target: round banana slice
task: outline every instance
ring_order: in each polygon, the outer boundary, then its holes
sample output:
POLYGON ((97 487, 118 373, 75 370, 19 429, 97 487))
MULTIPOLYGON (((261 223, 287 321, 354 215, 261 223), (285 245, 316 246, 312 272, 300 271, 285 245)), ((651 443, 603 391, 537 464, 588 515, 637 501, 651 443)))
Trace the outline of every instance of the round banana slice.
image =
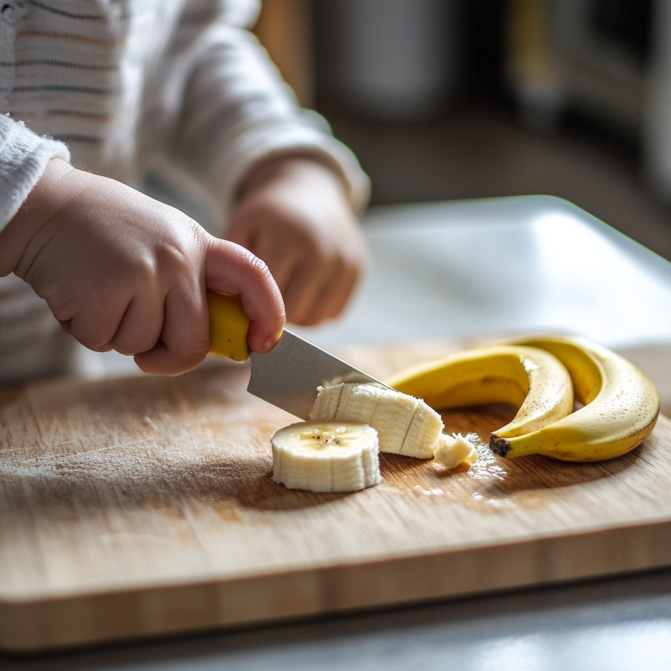
POLYGON ((311 421, 296 423, 278 430, 271 439, 273 458, 273 479, 291 489, 303 489, 318 492, 342 492, 357 491, 376 484, 380 482, 378 433, 372 426, 357 422, 333 421, 311 421))

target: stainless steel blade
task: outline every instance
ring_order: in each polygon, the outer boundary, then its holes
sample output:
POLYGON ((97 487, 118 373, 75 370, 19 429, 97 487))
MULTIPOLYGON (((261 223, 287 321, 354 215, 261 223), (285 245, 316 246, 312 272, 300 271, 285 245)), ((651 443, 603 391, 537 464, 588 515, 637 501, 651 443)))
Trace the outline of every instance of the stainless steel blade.
POLYGON ((252 353, 248 362, 251 366, 252 372, 248 388, 249 392, 305 420, 309 419, 317 394, 317 387, 341 382, 372 383, 388 386, 338 358, 294 334, 285 330, 279 342, 271 352, 263 355, 252 353))

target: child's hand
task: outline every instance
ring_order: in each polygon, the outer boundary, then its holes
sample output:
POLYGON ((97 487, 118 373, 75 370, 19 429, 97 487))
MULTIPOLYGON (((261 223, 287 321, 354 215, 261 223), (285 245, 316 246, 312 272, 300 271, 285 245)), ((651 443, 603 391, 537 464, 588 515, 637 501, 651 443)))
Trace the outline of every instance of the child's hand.
POLYGON ((205 293, 205 287, 241 296, 243 308, 252 321, 247 344, 256 352, 266 352, 275 345, 285 322, 280 293, 265 265, 242 247, 212 237, 186 215, 113 180, 84 173, 57 159, 51 161, 43 176, 18 213, 0 235, 0 276, 13 271, 29 283, 47 302, 64 329, 85 346, 98 351, 112 349, 134 356, 138 366, 146 372, 173 375, 192 369, 205 358, 209 345, 209 322, 205 293))
POLYGON ((309 158, 286 157, 268 160, 254 171, 244 185, 225 237, 245 247, 267 264, 282 292, 289 321, 302 325, 313 325, 338 315, 344 307, 366 264, 366 254, 362 235, 357 221, 346 199, 343 186, 335 173, 323 164, 309 158))

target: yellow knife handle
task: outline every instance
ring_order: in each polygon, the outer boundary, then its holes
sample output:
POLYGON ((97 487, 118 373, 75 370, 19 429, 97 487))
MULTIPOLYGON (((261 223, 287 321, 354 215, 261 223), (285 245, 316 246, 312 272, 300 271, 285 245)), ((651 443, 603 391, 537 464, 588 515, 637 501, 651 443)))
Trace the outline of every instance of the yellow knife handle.
POLYGON ((246 361, 249 356, 249 349, 247 343, 247 336, 250 324, 250 320, 244 312, 239 297, 207 290, 207 299, 210 321, 210 343, 209 354, 238 361, 246 361))

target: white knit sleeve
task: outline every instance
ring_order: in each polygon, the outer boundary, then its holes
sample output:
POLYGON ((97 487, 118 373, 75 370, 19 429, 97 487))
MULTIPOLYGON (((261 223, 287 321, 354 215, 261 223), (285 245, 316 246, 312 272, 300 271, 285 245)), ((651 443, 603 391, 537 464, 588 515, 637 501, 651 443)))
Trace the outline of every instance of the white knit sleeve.
MULTIPOLYGON (((282 80, 279 73, 255 38, 245 27, 254 11, 240 11, 246 7, 254 9, 255 3, 244 0, 219 3, 224 8, 216 19, 196 30, 191 22, 191 38, 185 37, 186 27, 182 28, 181 37, 161 65, 159 77, 154 80, 162 85, 149 108, 149 133, 154 134, 152 146, 166 146, 166 157, 208 190, 226 216, 238 186, 255 164, 275 154, 294 152, 308 153, 331 166, 343 178, 353 209, 360 210, 368 199, 369 183, 352 152, 332 136, 325 120, 314 112, 300 108, 292 91, 282 80)), ((196 0, 192 4, 203 4, 196 0)))
POLYGON ((20 121, 15 121, 7 115, 0 113, 0 229, 1 231, 14 216, 42 175, 48 162, 53 158, 60 158, 69 162, 70 158, 69 150, 65 144, 36 134, 20 121))

